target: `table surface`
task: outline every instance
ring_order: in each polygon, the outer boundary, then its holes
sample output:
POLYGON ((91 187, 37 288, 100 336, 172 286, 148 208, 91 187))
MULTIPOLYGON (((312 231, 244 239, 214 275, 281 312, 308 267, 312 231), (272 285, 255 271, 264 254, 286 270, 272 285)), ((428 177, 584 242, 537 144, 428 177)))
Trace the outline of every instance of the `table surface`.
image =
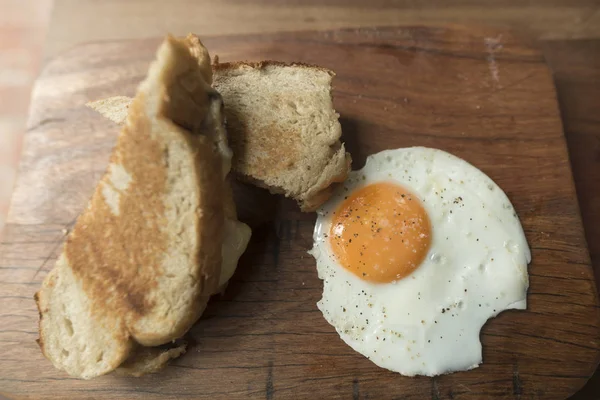
POLYGON ((22 132, 27 117, 30 89, 39 69, 45 33, 48 24, 52 0, 0 0, 0 159, 0 238, 1 238, 16 171, 15 166, 18 162, 20 153, 22 132))
MULTIPOLYGON (((404 24, 471 23, 507 26, 539 39, 546 58, 554 73, 567 141, 589 249, 596 274, 596 281, 600 283, 600 165, 600 50, 600 3, 596 0, 491 0, 484 2, 476 0, 371 0, 367 2, 360 0, 173 0, 168 2, 161 0, 55 0, 42 57, 47 59, 79 43, 111 39, 126 39, 161 36, 166 32, 182 34, 192 31, 204 36, 215 34, 311 30, 320 30, 344 27, 399 25, 404 24)), ((598 371, 574 399, 588 399, 600 391, 600 371, 598 371)))

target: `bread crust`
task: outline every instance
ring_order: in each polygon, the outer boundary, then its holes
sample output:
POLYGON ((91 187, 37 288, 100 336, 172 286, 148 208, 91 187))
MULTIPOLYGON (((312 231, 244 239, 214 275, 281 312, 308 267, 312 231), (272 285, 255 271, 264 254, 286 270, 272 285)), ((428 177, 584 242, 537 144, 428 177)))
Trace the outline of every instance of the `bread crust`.
POLYGON ((317 65, 299 62, 290 62, 290 63, 272 60, 265 60, 253 62, 253 61, 218 62, 218 57, 215 62, 212 63, 212 68, 213 72, 218 72, 228 70, 237 69, 241 67, 250 67, 256 69, 263 69, 267 67, 295 67, 321 71, 326 73, 333 77, 336 75, 333 70, 323 67, 317 65))

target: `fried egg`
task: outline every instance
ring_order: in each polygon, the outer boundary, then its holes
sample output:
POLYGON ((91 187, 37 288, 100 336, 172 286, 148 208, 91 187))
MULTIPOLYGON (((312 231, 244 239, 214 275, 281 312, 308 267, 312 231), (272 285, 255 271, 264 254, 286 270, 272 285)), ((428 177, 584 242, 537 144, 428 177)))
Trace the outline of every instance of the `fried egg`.
POLYGON ((485 174, 467 162, 441 150, 414 147, 386 151, 370 156, 363 169, 352 172, 346 182, 318 212, 312 254, 316 260, 318 275, 324 282, 323 296, 317 305, 327 321, 334 327, 344 342, 379 366, 408 376, 421 375, 431 376, 475 368, 482 362, 482 349, 479 337, 480 330, 487 320, 508 309, 525 309, 528 284, 527 266, 532 257, 517 214, 505 193, 485 174))

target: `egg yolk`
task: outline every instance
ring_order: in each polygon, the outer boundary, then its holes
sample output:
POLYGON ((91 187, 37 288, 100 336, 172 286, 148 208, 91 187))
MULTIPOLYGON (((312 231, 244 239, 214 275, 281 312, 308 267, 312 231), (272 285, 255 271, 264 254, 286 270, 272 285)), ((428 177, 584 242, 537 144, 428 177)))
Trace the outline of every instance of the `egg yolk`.
POLYGON ((390 282, 404 278, 415 270, 424 259, 429 249, 431 238, 431 225, 427 214, 419 199, 402 186, 388 182, 380 182, 363 187, 347 197, 333 215, 329 238, 332 249, 340 264, 363 280, 380 283, 390 282))

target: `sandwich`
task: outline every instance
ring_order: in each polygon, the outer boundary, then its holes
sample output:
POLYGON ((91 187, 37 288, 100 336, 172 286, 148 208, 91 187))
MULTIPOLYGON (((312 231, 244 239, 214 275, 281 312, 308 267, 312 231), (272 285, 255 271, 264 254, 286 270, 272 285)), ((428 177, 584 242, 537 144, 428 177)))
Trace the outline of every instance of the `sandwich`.
MULTIPOLYGON (((314 211, 331 196, 336 183, 345 181, 350 168, 351 158, 340 141, 341 127, 332 103, 331 86, 334 73, 329 69, 296 63, 288 64, 270 61, 254 63, 241 62, 231 63, 220 63, 216 60, 213 64, 213 86, 223 97, 230 144, 233 151, 232 170, 240 180, 268 189, 272 193, 282 194, 297 201, 301 211, 314 211)), ((124 112, 130 104, 130 98, 117 96, 89 103, 87 105, 117 123, 122 125, 124 112)))
POLYGON ((44 355, 58 368, 76 377, 89 379, 121 368, 122 372, 135 375, 154 371, 185 350, 185 345, 179 341, 201 315, 210 297, 226 284, 249 240, 250 228, 237 220, 228 174, 232 156, 224 126, 222 96, 211 86, 212 74, 208 53, 195 35, 181 39, 167 37, 161 45, 144 81, 140 84, 135 97, 128 105, 125 119, 106 172, 98 184, 87 207, 78 218, 53 269, 46 277, 35 297, 40 315, 38 343, 44 355))

